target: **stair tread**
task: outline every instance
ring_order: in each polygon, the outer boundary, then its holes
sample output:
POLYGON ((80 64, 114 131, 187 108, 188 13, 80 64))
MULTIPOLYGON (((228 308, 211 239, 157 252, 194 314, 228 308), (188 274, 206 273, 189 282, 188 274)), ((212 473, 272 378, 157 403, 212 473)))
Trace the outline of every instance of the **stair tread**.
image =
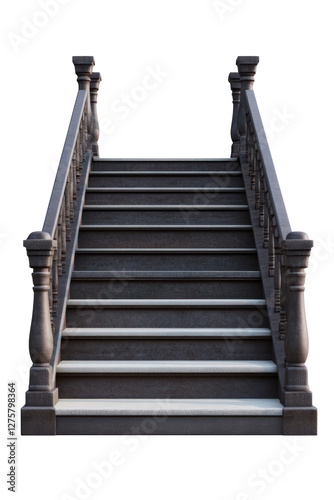
POLYGON ((189 211, 194 210, 204 210, 202 211, 211 210, 223 211, 226 210, 236 210, 234 211, 243 210, 247 210, 249 209, 248 205, 184 205, 180 204, 176 205, 139 205, 133 204, 135 205, 86 205, 82 208, 85 210, 96 210, 100 211, 105 210, 125 210, 147 210, 149 211, 154 210, 177 211, 181 211, 185 210, 189 211))
POLYGON ((209 162, 233 162, 238 163, 240 159, 236 158, 108 158, 94 157, 93 162, 135 162, 204 162, 202 163, 209 162))
POLYGON ((242 373, 247 374, 251 373, 264 374, 273 374, 277 373, 277 365, 272 361, 251 361, 247 360, 239 361, 232 360, 214 361, 153 361, 149 360, 141 361, 134 360, 130 361, 76 361, 62 361, 57 365, 57 374, 90 373, 227 373, 242 373))
POLYGON ((219 415, 234 416, 280 416, 283 412, 283 407, 278 399, 271 399, 266 399, 60 399, 55 406, 56 416, 85 415, 114 416, 149 415, 168 415, 191 416, 200 415, 215 416, 219 415))
POLYGON ((228 308, 249 307, 264 307, 267 302, 263 299, 120 299, 69 299, 67 303, 68 307, 81 307, 88 306, 92 307, 125 308, 137 307, 156 308, 170 308, 168 307, 179 308, 185 307, 188 308, 219 308, 230 307, 228 308))
POLYGON ((220 279, 255 279, 259 280, 261 277, 260 271, 117 271, 73 271, 72 275, 72 279, 111 279, 113 278, 118 280, 125 279, 187 279, 196 279, 194 280, 203 279, 209 280, 220 279))
POLYGON ((271 338, 271 330, 267 328, 204 328, 65 328, 63 332, 63 337, 74 338, 150 338, 154 337, 159 338, 236 338, 271 338))
POLYGON ((204 253, 211 254, 230 253, 234 254, 239 253, 256 253, 256 248, 134 248, 131 247, 127 248, 77 248, 75 253, 142 253, 173 254, 173 253, 180 254, 184 253, 187 254, 200 254, 204 253))
POLYGON ((235 225, 208 225, 188 224, 166 225, 162 224, 156 225, 151 224, 149 225, 132 225, 134 224, 120 225, 100 224, 88 225, 82 224, 84 225, 80 225, 80 230, 106 230, 110 229, 121 230, 170 230, 168 229, 177 230, 252 230, 252 225, 239 224, 235 225))
POLYGON ((238 176, 242 176, 241 170, 225 171, 195 171, 197 170, 189 171, 137 171, 139 170, 127 171, 122 170, 120 171, 91 171, 89 176, 96 176, 94 177, 103 176, 238 176))
POLYGON ((159 187, 87 187, 86 192, 112 192, 116 193, 121 192, 186 192, 201 193, 202 191, 207 192, 229 192, 227 193, 236 192, 245 192, 245 188, 241 187, 212 187, 208 186, 202 187, 166 187, 163 186, 159 187))

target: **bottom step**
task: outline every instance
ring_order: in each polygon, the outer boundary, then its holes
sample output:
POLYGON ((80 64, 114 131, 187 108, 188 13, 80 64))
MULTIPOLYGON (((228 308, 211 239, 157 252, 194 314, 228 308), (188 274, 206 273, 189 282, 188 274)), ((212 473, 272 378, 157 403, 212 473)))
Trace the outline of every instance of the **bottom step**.
POLYGON ((56 406, 56 418, 57 434, 78 434, 109 435, 124 434, 135 435, 144 434, 148 435, 187 434, 214 434, 219 435, 244 434, 282 434, 282 420, 283 408, 278 399, 109 399, 60 399, 56 406))

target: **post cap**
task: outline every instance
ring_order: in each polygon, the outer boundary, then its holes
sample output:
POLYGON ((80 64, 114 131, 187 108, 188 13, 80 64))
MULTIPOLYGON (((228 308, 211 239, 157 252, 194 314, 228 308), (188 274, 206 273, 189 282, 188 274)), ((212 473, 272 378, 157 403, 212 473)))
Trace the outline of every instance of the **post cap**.
POLYGON ((245 64, 248 65, 257 65, 259 62, 259 56, 238 56, 236 62, 237 65, 245 64))

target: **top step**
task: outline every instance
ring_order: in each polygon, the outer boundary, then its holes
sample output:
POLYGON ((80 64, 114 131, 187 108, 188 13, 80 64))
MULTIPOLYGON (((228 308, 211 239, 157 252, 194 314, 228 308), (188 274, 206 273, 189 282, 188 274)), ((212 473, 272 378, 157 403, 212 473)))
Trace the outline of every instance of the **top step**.
POLYGON ((94 158, 92 166, 92 171, 104 171, 108 172, 117 171, 218 171, 240 171, 240 165, 239 160, 235 158, 219 159, 133 159, 120 159, 94 158))

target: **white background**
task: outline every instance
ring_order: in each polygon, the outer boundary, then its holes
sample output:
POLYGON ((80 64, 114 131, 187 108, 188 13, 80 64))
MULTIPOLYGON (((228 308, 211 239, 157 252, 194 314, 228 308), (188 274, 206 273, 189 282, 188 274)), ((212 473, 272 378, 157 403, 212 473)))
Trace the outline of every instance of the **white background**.
POLYGON ((114 122, 114 130, 101 135, 101 157, 227 157, 230 152, 229 130, 232 108, 227 74, 234 70, 237 55, 260 55, 260 61, 254 87, 264 123, 267 128, 272 152, 292 228, 306 232, 316 241, 307 281, 306 302, 310 339, 309 376, 315 404, 319 409, 319 436, 290 439, 283 437, 149 437, 125 444, 119 437, 20 437, 18 441, 18 498, 84 499, 84 490, 75 491, 79 481, 94 481, 94 463, 101 464, 114 450, 122 454, 121 462, 101 484, 86 493, 86 499, 195 499, 234 500, 262 498, 269 499, 330 497, 332 489, 332 462, 329 455, 333 442, 332 394, 333 330, 331 321, 334 239, 332 221, 333 175, 333 15, 331 1, 292 0, 222 0, 220 12, 212 0, 63 0, 54 16, 40 17, 41 5, 37 0, 15 0, 2 7, 2 102, 1 123, 2 131, 0 252, 2 325, 0 426, 3 437, 0 444, 1 486, 6 495, 7 454, 6 449, 6 389, 8 380, 17 380, 19 405, 23 406, 29 371, 28 337, 32 306, 31 276, 22 242, 32 231, 41 230, 77 89, 77 84, 71 60, 72 55, 95 55, 96 71, 101 71, 103 78, 99 92, 98 111, 102 123, 114 122), (168 74, 123 121, 111 107, 113 102, 140 85, 150 66, 168 74), (282 452, 288 445, 301 447, 289 464, 282 464, 282 452), (30 31, 30 39, 18 39, 27 21, 45 25, 30 31), (262 468, 270 472, 262 487, 253 485, 262 468), (277 119, 279 112, 285 116, 284 122, 277 119))

